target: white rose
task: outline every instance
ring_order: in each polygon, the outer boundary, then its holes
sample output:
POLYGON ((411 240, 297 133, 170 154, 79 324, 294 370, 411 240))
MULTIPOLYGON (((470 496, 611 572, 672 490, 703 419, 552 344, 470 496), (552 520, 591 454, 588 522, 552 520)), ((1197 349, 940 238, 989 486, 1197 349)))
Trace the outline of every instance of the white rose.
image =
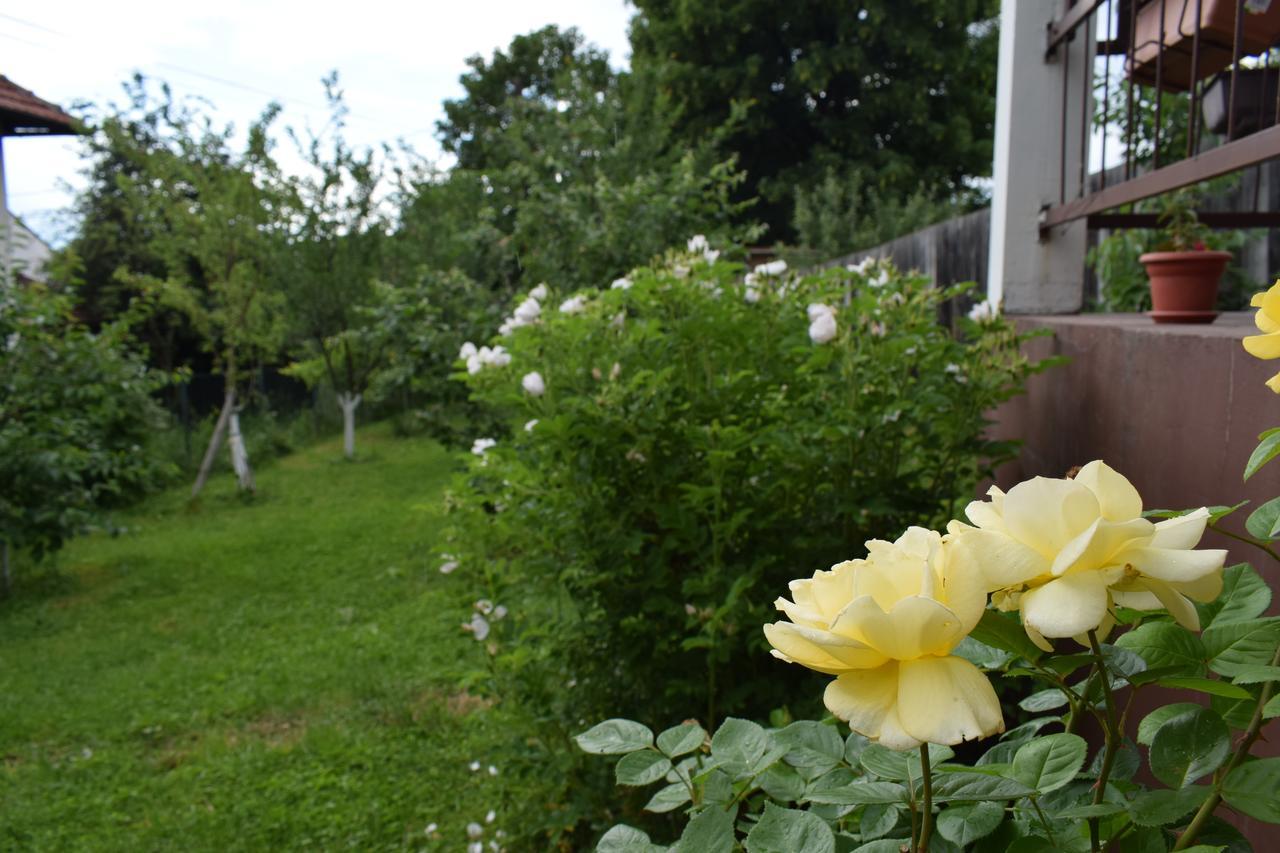
POLYGON ((544 394, 546 389, 544 381, 539 372, 535 371, 523 375, 521 382, 522 386, 525 392, 533 396, 540 396, 544 394))
POLYGON ((823 313, 811 322, 808 332, 811 339, 815 344, 824 344, 834 339, 838 333, 838 329, 834 315, 830 313, 823 313))

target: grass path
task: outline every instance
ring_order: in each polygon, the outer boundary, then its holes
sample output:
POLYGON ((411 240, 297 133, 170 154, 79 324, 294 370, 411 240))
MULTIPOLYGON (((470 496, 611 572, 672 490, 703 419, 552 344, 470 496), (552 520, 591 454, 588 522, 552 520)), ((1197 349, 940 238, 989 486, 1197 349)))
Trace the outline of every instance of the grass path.
POLYGON ((457 628, 467 604, 436 570, 440 495, 452 467, 447 453, 428 441, 395 439, 383 428, 361 431, 362 460, 343 463, 337 441, 320 444, 259 472, 260 496, 249 503, 237 498, 226 480, 212 485, 196 511, 186 508, 184 488, 160 496, 124 518, 131 530, 120 537, 95 536, 72 543, 52 580, 26 587, 0 610, 0 849, 97 850, 464 849, 465 824, 501 807, 503 779, 467 768, 506 736, 496 718, 457 686, 477 662, 475 644, 457 628), (436 841, 423 834, 432 821, 441 826, 436 841))

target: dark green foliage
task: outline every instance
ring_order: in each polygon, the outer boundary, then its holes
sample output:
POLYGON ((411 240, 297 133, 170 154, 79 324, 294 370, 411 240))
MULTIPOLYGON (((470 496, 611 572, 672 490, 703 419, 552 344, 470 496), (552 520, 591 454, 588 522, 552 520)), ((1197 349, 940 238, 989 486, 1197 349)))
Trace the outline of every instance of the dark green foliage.
POLYGON ((149 436, 164 425, 164 416, 151 397, 168 379, 148 369, 140 355, 130 349, 131 342, 125 322, 104 325, 96 334, 74 317, 71 300, 37 285, 10 287, 0 281, 0 540, 11 548, 40 555, 57 549, 89 524, 102 521, 104 509, 128 503, 163 483, 166 467, 149 451, 149 436))
POLYGON ((729 123, 735 103, 746 109, 718 144, 722 158, 733 155, 748 177, 738 197, 764 199, 756 214, 769 225, 771 239, 791 241, 792 191, 817 185, 828 168, 857 170, 876 194, 903 199, 923 189, 930 197, 943 198, 965 190, 967 178, 990 172, 997 36, 994 18, 998 4, 985 0, 957 2, 878 0, 851 5, 831 0, 779 3, 761 0, 733 3, 680 0, 639 0, 631 29, 636 109, 653 112, 655 125, 672 125, 675 139, 694 145, 729 123))

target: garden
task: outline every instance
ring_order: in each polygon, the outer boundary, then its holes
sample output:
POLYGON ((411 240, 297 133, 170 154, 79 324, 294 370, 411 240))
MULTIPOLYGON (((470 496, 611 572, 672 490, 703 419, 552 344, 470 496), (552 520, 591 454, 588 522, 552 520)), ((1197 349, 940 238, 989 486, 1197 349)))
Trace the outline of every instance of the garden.
MULTIPOLYGON (((73 236, 50 258, 48 282, 15 275, 0 283, 0 757, 0 846, 17 850, 597 850, 603 853, 1250 852, 1280 818, 1280 762, 1267 738, 1280 709, 1280 627, 1268 581, 1280 556, 1280 500, 1154 507, 1119 460, 1081 458, 1074 469, 1009 480, 1021 446, 992 428, 999 410, 1068 363, 976 283, 950 284, 892 261, 877 245, 986 202, 998 25, 996 3, 928 3, 928 22, 885 0, 852 17, 826 3, 796 15, 746 4, 712 47, 676 3, 637 1, 626 72, 574 30, 547 26, 469 64, 436 129, 450 163, 348 142, 349 102, 336 72, 323 80, 328 125, 301 129, 274 103, 247 129, 221 122, 213 106, 141 75, 125 82, 123 101, 79 108, 84 175, 73 236), (868 68, 908 68, 890 81, 863 75, 868 68), (779 151, 782 128, 809 140, 779 151), (804 50, 759 36, 777 30, 804 50)), ((1247 359, 1280 359, 1280 291, 1235 278, 1219 307, 1248 305, 1255 328, 1238 346, 1247 359)), ((1155 237, 1128 231, 1096 249, 1103 309, 1142 300, 1119 272, 1155 237)), ((1242 483, 1268 483, 1280 464, 1280 422, 1236 461, 1242 483)), ((1159 226, 1190 249, 1206 233, 1186 193, 1163 198, 1159 226)), ((1277 381, 1235 390, 1274 406, 1277 381)))

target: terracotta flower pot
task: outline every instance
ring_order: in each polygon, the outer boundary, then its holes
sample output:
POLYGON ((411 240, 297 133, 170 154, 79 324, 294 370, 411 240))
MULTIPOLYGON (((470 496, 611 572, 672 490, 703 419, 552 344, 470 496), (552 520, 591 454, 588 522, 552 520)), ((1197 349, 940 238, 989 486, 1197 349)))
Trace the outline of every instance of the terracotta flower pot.
POLYGON ((1146 269, 1151 285, 1153 309, 1150 314, 1155 323, 1211 323, 1219 315, 1215 308, 1218 285, 1226 266, 1232 255, 1228 252, 1199 250, 1195 251, 1155 252, 1141 255, 1139 259, 1146 269))

